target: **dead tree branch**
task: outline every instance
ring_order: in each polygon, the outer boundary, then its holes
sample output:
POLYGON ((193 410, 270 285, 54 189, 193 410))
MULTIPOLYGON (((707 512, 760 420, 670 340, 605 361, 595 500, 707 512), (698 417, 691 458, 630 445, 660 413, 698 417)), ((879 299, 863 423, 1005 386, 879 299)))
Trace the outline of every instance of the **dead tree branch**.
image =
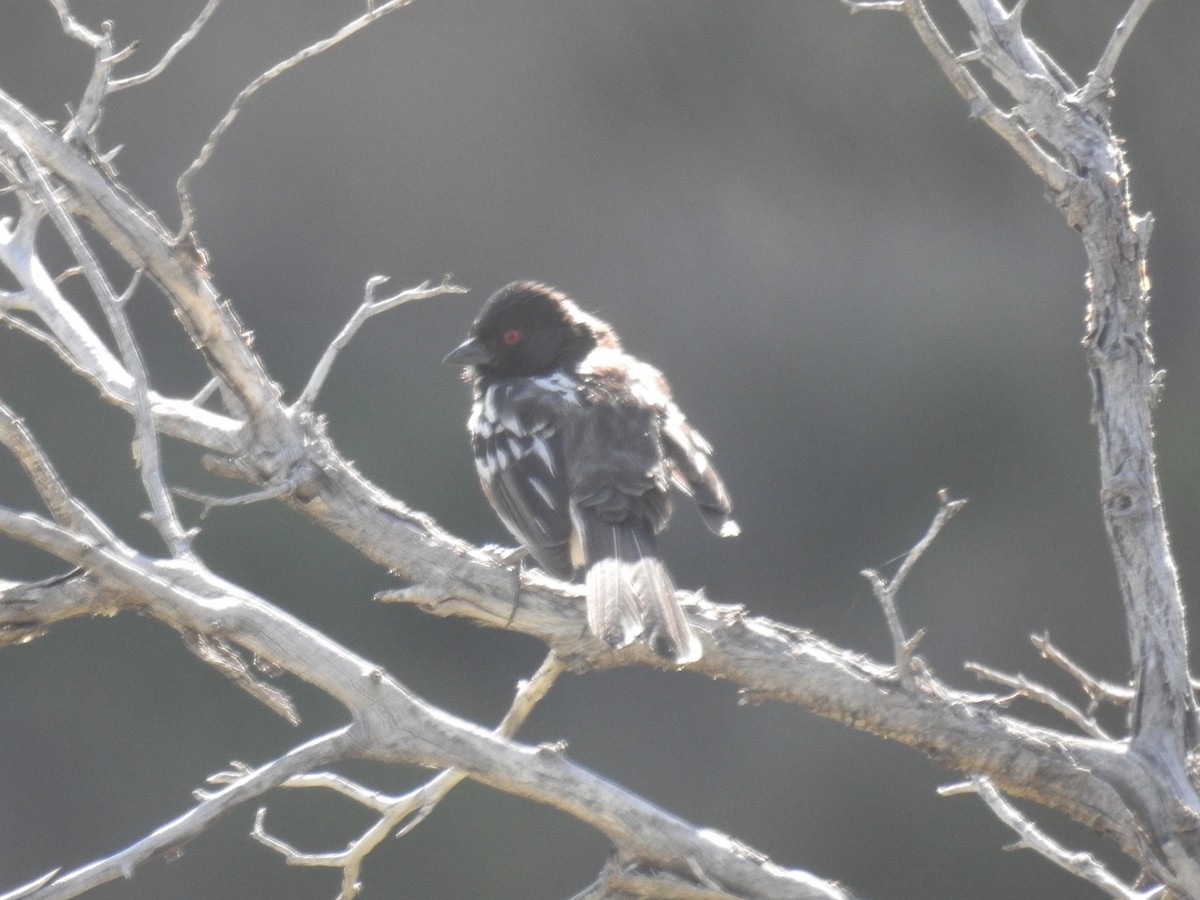
MULTIPOLYGON (((240 659, 244 651, 319 688, 345 708, 349 723, 256 768, 234 771, 220 790, 198 795, 196 806, 124 850, 75 871, 48 875, 8 896, 70 897, 130 873, 144 861, 200 833, 223 813, 280 785, 331 787, 330 778, 313 773, 340 759, 363 758, 454 770, 380 811, 388 830, 430 808, 459 775, 561 810, 604 833, 619 851, 608 885, 669 877, 701 896, 848 897, 839 884, 781 868, 728 838, 683 821, 570 762, 556 746, 530 747, 456 718, 416 698, 388 673, 256 595, 215 575, 190 550, 156 456, 159 435, 183 440, 222 455, 213 467, 251 485, 254 498, 278 498, 411 585, 379 596, 538 637, 559 661, 582 671, 635 662, 662 665, 640 644, 615 653, 585 633, 577 590, 528 571, 516 573, 495 556, 461 541, 363 478, 337 449, 310 408, 335 357, 365 319, 407 296, 367 300, 323 356, 297 403, 288 406, 207 269, 203 248, 186 240, 196 223, 187 188, 249 97, 273 78, 408 2, 386 2, 261 75, 242 91, 178 182, 183 224, 177 235, 111 177, 89 147, 107 92, 152 77, 199 31, 214 2, 152 70, 124 81, 110 76, 126 51, 112 51, 110 28, 96 35, 73 18, 65 0, 52 0, 66 32, 97 51, 92 78, 66 136, 59 136, 8 94, 0 91, 0 174, 20 201, 17 221, 0 223, 0 262, 18 286, 0 296, 0 316, 50 346, 106 400, 129 412, 138 435, 144 487, 167 551, 161 559, 136 551, 70 491, 23 422, 0 404, 0 439, 20 464, 50 515, 0 506, 0 534, 54 556, 71 572, 52 582, 0 583, 0 644, 32 639, 66 618, 133 609, 159 620, 276 712, 294 712, 285 699, 265 690, 240 659), (161 291, 210 368, 224 411, 205 409, 209 386, 188 400, 155 395, 111 283, 81 236, 80 224, 161 291), (110 350, 39 260, 36 239, 42 225, 52 225, 64 239, 117 335, 118 353, 110 350)), ((1200 801, 1187 776, 1186 755, 1195 742, 1195 704, 1188 672, 1182 601, 1169 548, 1154 464, 1150 415, 1157 384, 1146 322, 1148 218, 1132 213, 1126 166, 1099 92, 1148 2, 1135 2, 1082 91, 1023 32, 1019 13, 990 0, 959 0, 975 30, 976 47, 954 52, 921 0, 850 3, 852 8, 902 12, 975 115, 997 132, 1046 185, 1071 226, 1081 233, 1090 264, 1087 346, 1100 448, 1101 501, 1121 585, 1136 676, 1129 741, 1113 740, 1066 701, 1056 707, 1089 733, 1082 736, 1034 726, 1002 710, 1004 699, 956 691, 927 673, 912 678, 911 647, 894 609, 894 591, 957 506, 944 498, 938 518, 890 583, 873 578, 888 616, 899 674, 800 630, 693 597, 688 613, 705 649, 695 670, 737 683, 750 698, 783 700, 911 746, 1008 794, 1038 802, 1102 832, 1178 896, 1200 896, 1200 801), (983 65, 1009 96, 992 98, 970 68, 983 65)), ((345 857, 343 895, 356 886, 358 858, 345 857)), ((298 852, 268 835, 260 820, 258 838, 295 859, 298 852)), ((1043 701, 1053 695, 1020 681, 1009 685, 1043 701)), ((361 798, 370 792, 347 783, 337 789, 361 798)))
MULTIPOLYGON (((1196 742, 1196 706, 1191 688, 1183 602, 1168 539, 1154 457, 1152 411, 1159 389, 1147 317, 1149 286, 1145 263, 1152 218, 1134 213, 1123 147, 1113 132, 1104 96, 1119 54, 1150 2, 1135 2, 1115 32, 1083 90, 1022 29, 1023 2, 1008 11, 996 0, 958 0, 972 27, 975 46, 962 55, 952 50, 922 0, 906 0, 885 7, 905 15, 944 73, 978 116, 1013 148, 1046 185, 1069 225, 1080 233, 1089 262, 1086 346, 1093 389, 1092 417, 1098 431, 1101 506, 1120 583, 1135 673, 1129 773, 1113 782, 1140 823, 1141 857, 1148 869, 1182 895, 1200 897, 1200 839, 1193 824, 1200 818, 1200 798, 1187 775, 1187 755, 1196 742), (982 65, 1009 96, 997 101, 972 76, 970 65, 982 65)), ((881 8, 876 4, 847 2, 854 8, 881 8)))

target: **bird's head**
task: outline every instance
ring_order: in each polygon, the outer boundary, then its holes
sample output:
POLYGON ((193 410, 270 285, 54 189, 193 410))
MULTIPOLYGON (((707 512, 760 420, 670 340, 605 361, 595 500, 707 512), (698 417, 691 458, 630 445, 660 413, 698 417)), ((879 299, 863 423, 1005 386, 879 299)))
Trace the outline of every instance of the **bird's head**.
POLYGON ((474 374, 499 377, 536 376, 558 369, 571 369, 598 346, 618 346, 609 325, 584 312, 563 293, 543 284, 532 282, 515 282, 499 290, 486 302, 470 328, 468 338, 444 358, 446 363, 473 367, 474 374))

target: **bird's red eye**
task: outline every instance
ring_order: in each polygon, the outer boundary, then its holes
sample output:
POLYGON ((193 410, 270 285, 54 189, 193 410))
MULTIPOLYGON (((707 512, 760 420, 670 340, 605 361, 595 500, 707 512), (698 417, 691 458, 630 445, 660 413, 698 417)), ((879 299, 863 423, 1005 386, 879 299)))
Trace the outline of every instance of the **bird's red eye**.
POLYGON ((519 329, 508 329, 503 333, 502 338, 503 342, 510 347, 520 342, 523 337, 523 332, 519 329))

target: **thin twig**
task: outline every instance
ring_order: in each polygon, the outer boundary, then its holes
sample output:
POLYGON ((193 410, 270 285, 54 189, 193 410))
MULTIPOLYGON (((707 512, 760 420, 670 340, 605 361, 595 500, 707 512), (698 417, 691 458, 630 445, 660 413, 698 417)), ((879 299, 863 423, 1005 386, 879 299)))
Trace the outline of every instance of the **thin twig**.
POLYGON ((29 296, 28 292, 23 292, 6 299, 6 303, 0 305, 0 320, 6 325, 44 344, 59 356, 60 360, 70 368, 78 373, 82 371, 65 346, 52 334, 42 330, 21 318, 8 314, 4 307, 8 305, 7 300, 11 298, 11 308, 16 309, 24 308, 27 304, 29 296))
POLYGON ((980 678, 1009 688, 1018 695, 1047 706, 1077 726, 1089 736, 1104 740, 1112 739, 1099 724, 1094 717, 1080 710, 1047 687, 1036 683, 1019 674, 1014 676, 974 662, 966 662, 963 667, 980 678))
POLYGON ((89 30, 74 18, 67 4, 67 0, 48 0, 57 13, 64 31, 67 35, 80 41, 93 48, 99 47, 102 40, 101 36, 89 30))
MULTIPOLYGON (((0 159, 0 170, 10 182, 6 189, 15 193, 20 207, 20 214, 14 227, 9 217, 0 218, 0 259, 16 276, 19 271, 31 269, 37 256, 37 232, 40 224, 47 214, 45 207, 35 200, 28 181, 11 158, 4 154, 0 159)), ((14 144, 13 151, 19 150, 14 144)))
POLYGON ((192 399, 190 402, 198 407, 203 405, 220 387, 220 381, 216 378, 211 378, 192 399))
MULTIPOLYGON (((253 839, 284 857, 287 864, 293 866, 328 867, 341 867, 345 852, 313 853, 300 850, 276 836, 266 831, 265 826, 266 806, 258 808, 250 834, 253 839)), ((362 886, 356 879, 349 893, 343 885, 337 900, 357 896, 362 886)))
POLYGON ((1165 897, 1165 887, 1159 886, 1143 891, 1132 888, 1117 878, 1098 860, 1090 853, 1071 851, 1052 839, 1008 802, 990 779, 976 775, 970 782, 939 788, 939 795, 950 796, 963 793, 976 793, 982 798, 994 815, 1018 834, 1021 841, 1005 849, 1030 849, 1071 874, 1092 884, 1109 896, 1121 900, 1152 900, 1165 897))
POLYGON ((193 807, 117 853, 57 876, 41 888, 50 896, 74 896, 117 878, 129 878, 138 866, 163 852, 165 848, 180 846, 183 842, 201 832, 212 822, 229 811, 277 786, 293 775, 317 766, 328 765, 346 755, 351 745, 350 730, 349 726, 314 738, 256 769, 248 771, 243 777, 208 795, 193 807))
MULTIPOLYGON (((343 796, 363 806, 380 813, 389 811, 397 801, 397 797, 361 785, 339 774, 329 771, 319 771, 295 775, 280 787, 286 788, 317 789, 326 789, 343 796)), ((210 777, 210 783, 223 784, 242 776, 242 772, 237 769, 243 764, 237 764, 232 772, 217 773, 210 777)))
POLYGON ((847 6, 852 14, 865 11, 887 11, 907 13, 907 0, 842 0, 843 4, 847 6))
POLYGON ((210 635, 195 631, 183 633, 185 646, 198 657, 216 669, 253 697, 294 726, 299 725, 301 720, 297 708, 287 693, 277 687, 267 684, 255 675, 252 668, 233 645, 219 636, 210 635))
POLYGON ((409 4, 413 0, 389 0, 380 6, 369 8, 367 12, 344 25, 332 35, 306 47, 262 73, 241 90, 227 111, 211 132, 196 158, 187 167, 176 182, 181 210, 181 224, 176 239, 181 241, 192 232, 194 225, 194 212, 190 197, 190 183, 195 174, 207 164, 223 134, 232 124, 250 97, 267 84, 298 64, 322 53, 391 12, 409 4))
POLYGON ((51 0, 58 8, 66 31, 92 46, 94 53, 93 69, 77 110, 64 130, 64 139, 70 143, 91 146, 92 136, 99 123, 103 110, 103 104, 108 92, 112 68, 118 63, 131 56, 136 46, 131 45, 118 52, 113 52, 113 24, 109 21, 102 22, 100 34, 87 31, 72 18, 66 9, 64 0, 51 0), (73 25, 67 26, 69 20, 73 25))
POLYGON ((83 274, 82 268, 78 266, 72 266, 63 270, 59 275, 54 278, 54 284, 60 285, 72 277, 79 276, 83 274))
MULTIPOLYGON (((390 796, 373 791, 334 773, 315 772, 294 776, 281 786, 288 788, 321 788, 333 790, 381 814, 366 831, 349 843, 345 850, 313 853, 301 851, 265 830, 266 807, 258 809, 251 834, 254 839, 283 856, 289 865, 337 868, 343 870, 338 900, 352 900, 362 890, 359 878, 362 865, 369 853, 403 822, 395 836, 403 837, 428 817, 447 794, 467 776, 457 769, 446 769, 425 784, 401 796, 390 796)), ((512 705, 493 733, 499 736, 512 737, 566 669, 559 657, 551 651, 533 676, 520 684, 512 705)), ((238 777, 236 772, 223 777, 238 777)))
POLYGON ((369 318, 403 304, 446 294, 464 294, 468 289, 451 283, 448 274, 439 285, 433 286, 428 281, 395 295, 379 300, 375 300, 375 289, 390 280, 385 276, 372 276, 366 283, 363 301, 324 352, 294 407, 306 411, 311 408, 332 367, 337 355, 348 343, 369 318))
POLYGON ((965 54, 955 53, 921 0, 902 0, 898 2, 858 2, 842 0, 852 11, 883 10, 903 13, 909 20, 918 36, 947 78, 968 103, 971 116, 981 120, 1007 141, 1022 160, 1055 192, 1065 191, 1073 184, 1073 177, 1061 161, 1048 154, 1015 117, 1002 111, 963 62, 973 58, 976 51, 965 54))
POLYGON ((113 93, 149 82, 163 72, 178 53, 193 40, 220 4, 220 0, 209 0, 194 22, 172 45, 155 65, 145 72, 135 75, 109 81, 109 91, 113 93))
MULTIPOLYGON (((35 187, 5 162, 6 157, 0 157, 0 168, 8 178, 19 180, 20 217, 13 226, 7 219, 0 220, 0 262, 21 285, 22 291, 7 295, 0 304, 0 321, 47 345, 71 369, 92 384, 106 401, 130 411, 136 406, 135 380, 88 321, 60 291, 59 284, 66 277, 85 274, 80 266, 72 266, 53 278, 38 257, 37 236, 38 224, 48 215, 46 206, 33 200, 35 187), (45 331, 18 317, 3 313, 16 311, 31 312, 45 325, 45 331)), ((236 452, 240 445, 236 437, 240 422, 174 399, 149 392, 157 427, 165 433, 196 441, 222 454, 236 452), (226 446, 217 447, 214 440, 226 446)), ((14 133, 10 139, 6 133, 0 135, 14 154, 21 154, 23 146, 14 133)), ((61 201, 70 207, 74 198, 64 195, 61 201)))
POLYGON ((60 867, 51 870, 26 884, 0 896, 0 900, 20 900, 33 895, 44 886, 53 882, 58 875, 62 871, 60 867))
POLYGON ((1031 635, 1030 641, 1042 657, 1057 665, 1062 671, 1079 682, 1082 689, 1095 705, 1101 702, 1108 702, 1114 705, 1127 707, 1134 697, 1134 689, 1096 678, 1068 657, 1052 643, 1047 632, 1040 635, 1031 635))
POLYGON ((136 272, 126 292, 120 298, 115 294, 98 261, 83 238, 73 219, 61 205, 44 171, 27 149, 22 152, 22 162, 31 181, 36 185, 50 215, 83 270, 91 290, 98 300, 116 340, 124 363, 133 381, 135 436, 135 458, 151 508, 151 521, 174 557, 183 558, 190 555, 190 535, 181 524, 166 486, 160 458, 157 429, 154 422, 148 376, 124 306, 140 281, 141 271, 136 272))
POLYGON ((1149 8, 1152 0, 1134 0, 1127 13, 1116 26, 1095 68, 1090 74, 1087 82, 1080 93, 1080 99, 1085 103, 1102 96, 1110 90, 1112 83, 1112 76, 1121 53, 1141 18, 1149 8))
POLYGON ((874 593, 883 610, 893 644, 894 661, 897 668, 897 675, 903 684, 910 687, 913 682, 912 651, 923 634, 920 630, 910 638, 906 637, 895 601, 898 592, 913 567, 930 546, 945 525, 966 503, 966 499, 950 500, 946 489, 938 491, 939 508, 925 534, 915 546, 906 553, 898 569, 890 581, 886 580, 874 569, 863 570, 860 574, 870 582, 874 593))
POLYGON ((0 443, 7 447, 24 469, 49 512, 59 524, 95 542, 107 541, 112 533, 96 516, 69 491, 48 457, 21 419, 0 400, 0 443))
POLYGON ((183 498, 202 504, 200 519, 206 518, 212 509, 248 505, 284 496, 294 489, 295 485, 287 481, 282 481, 258 491, 231 497, 221 497, 197 492, 181 487, 171 487, 172 493, 183 498))
MULTIPOLYGON (((238 426, 232 420, 200 408, 198 404, 164 397, 151 390, 150 397, 157 427, 162 433, 192 440, 216 452, 235 453, 239 447, 238 426)), ((0 322, 44 344, 55 353, 68 368, 92 384, 106 401, 125 409, 132 409, 135 403, 131 379, 122 368, 115 372, 117 379, 111 376, 118 365, 113 358, 110 365, 100 365, 95 358, 86 362, 79 358, 57 334, 42 330, 18 317, 6 314, 0 308, 0 322)), ((54 315, 42 302, 46 299, 31 292, 21 293, 38 299, 27 305, 44 320, 54 315)), ((58 316, 54 324, 68 328, 88 327, 85 321, 71 310, 70 321, 58 316)), ((86 336, 81 332, 74 332, 75 347, 81 346, 79 339, 84 339, 91 348, 101 347, 98 339, 89 327, 86 336)), ((19 308, 26 306, 18 297, 19 308)))

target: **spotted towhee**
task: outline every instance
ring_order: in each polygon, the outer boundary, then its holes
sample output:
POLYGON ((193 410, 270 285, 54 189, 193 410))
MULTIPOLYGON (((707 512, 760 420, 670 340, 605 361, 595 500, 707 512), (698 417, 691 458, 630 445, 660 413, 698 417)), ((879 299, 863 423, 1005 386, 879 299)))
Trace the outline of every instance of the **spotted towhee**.
POLYGON ((564 294, 543 284, 517 281, 490 297, 471 326, 468 339, 446 357, 446 362, 466 366, 474 396, 469 425, 475 461, 487 499, 505 524, 550 575, 565 579, 584 570, 589 628, 615 648, 641 638, 658 654, 681 664, 700 658, 701 647, 676 600, 672 581, 658 554, 655 537, 671 515, 670 483, 693 497, 710 529, 723 537, 738 534, 728 495, 709 458, 711 448, 672 400, 668 384, 660 371, 624 352, 612 327, 583 311, 564 294))

